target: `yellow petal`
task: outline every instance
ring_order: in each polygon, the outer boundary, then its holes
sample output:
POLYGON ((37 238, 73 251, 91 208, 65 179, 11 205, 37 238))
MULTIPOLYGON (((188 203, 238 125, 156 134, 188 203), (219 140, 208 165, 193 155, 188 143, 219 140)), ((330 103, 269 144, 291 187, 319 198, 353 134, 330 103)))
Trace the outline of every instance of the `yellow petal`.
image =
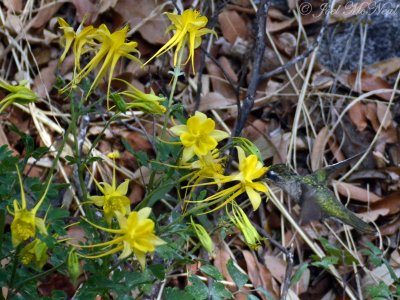
POLYGON ((150 207, 146 207, 141 209, 136 213, 138 213, 139 219, 139 220, 143 220, 148 218, 150 216, 151 212, 152 209, 150 207))
POLYGON ((188 131, 187 126, 188 125, 177 125, 172 127, 171 126, 170 131, 177 136, 179 136, 184 133, 188 131))
POLYGON ((253 188, 246 186, 246 192, 250 200, 253 207, 254 211, 257 210, 261 203, 261 197, 253 188))
POLYGON ((210 136, 214 138, 215 140, 219 142, 220 141, 229 137, 229 134, 223 131, 219 130, 213 130, 210 134, 210 136))
POLYGON ((129 179, 126 179, 123 183, 119 185, 116 191, 118 193, 121 195, 126 195, 128 191, 129 185, 129 181, 130 183, 129 179))

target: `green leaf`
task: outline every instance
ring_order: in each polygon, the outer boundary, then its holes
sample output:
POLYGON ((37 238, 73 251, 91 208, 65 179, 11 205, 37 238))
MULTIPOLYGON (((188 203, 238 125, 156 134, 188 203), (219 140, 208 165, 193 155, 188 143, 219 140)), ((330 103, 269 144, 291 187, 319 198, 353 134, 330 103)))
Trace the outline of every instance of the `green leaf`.
POLYGON ((239 289, 244 286, 244 285, 248 280, 249 279, 247 275, 238 270, 234 264, 232 259, 230 259, 227 264, 227 269, 233 280, 239 289))
POLYGON ((392 299, 392 295, 388 286, 382 281, 377 285, 373 286, 367 288, 367 293, 373 300, 377 300, 392 299))
POLYGON ((193 296, 185 291, 184 290, 180 290, 176 288, 172 288, 168 287, 165 290, 164 295, 164 299, 167 300, 177 300, 175 299, 184 300, 194 300, 193 296))
POLYGON ((273 298, 272 295, 265 289, 261 287, 259 287, 255 290, 261 293, 269 300, 274 300, 274 296, 273 298))
POLYGON ((208 275, 213 278, 217 280, 223 280, 223 276, 222 275, 217 268, 211 265, 205 265, 201 267, 200 266, 200 270, 207 275, 208 275))
POLYGON ((338 257, 328 256, 327 256, 322 259, 322 260, 315 262, 312 263, 312 265, 317 267, 321 267, 328 270, 329 266, 334 265, 338 263, 339 259, 338 257))
POLYGON ((192 275, 189 277, 189 281, 193 284, 191 285, 186 286, 185 290, 191 295, 192 295, 194 299, 199 300, 203 300, 208 298, 209 294, 209 290, 205 283, 197 276, 196 275, 192 275))
POLYGON ((230 299, 233 297, 232 293, 225 288, 224 284, 223 284, 219 282, 214 282, 211 289, 211 295, 213 300, 226 299, 230 299))
POLYGON ((148 266, 148 268, 153 274, 157 279, 161 280, 165 279, 165 270, 163 265, 161 264, 156 264, 148 266))
POLYGON ((293 276, 291 280, 290 286, 292 286, 296 284, 301 278, 304 273, 307 269, 309 264, 308 263, 304 263, 300 265, 300 266, 297 270, 293 276))
POLYGON ((49 211, 49 212, 46 219, 49 222, 59 219, 64 219, 68 217, 69 217, 69 213, 67 210, 60 208, 54 208, 50 210, 49 211))

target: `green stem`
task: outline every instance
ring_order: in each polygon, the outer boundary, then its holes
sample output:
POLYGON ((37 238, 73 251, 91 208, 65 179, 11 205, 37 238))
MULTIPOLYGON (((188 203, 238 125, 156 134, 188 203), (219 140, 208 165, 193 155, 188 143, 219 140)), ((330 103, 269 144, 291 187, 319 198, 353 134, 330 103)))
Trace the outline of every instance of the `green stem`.
POLYGON ((185 47, 182 47, 178 56, 177 64, 176 65, 174 69, 174 73, 173 80, 171 87, 171 90, 168 101, 168 106, 167 111, 165 115, 162 133, 160 138, 164 139, 166 132, 168 122, 171 112, 173 101, 175 91, 178 80, 178 78, 181 73, 181 68, 180 68, 183 56, 184 48, 185 47))
POLYGON ((12 270, 9 283, 9 288, 11 289, 13 288, 16 275, 16 271, 18 266, 19 260, 19 254, 21 249, 21 245, 22 244, 18 245, 15 251, 14 257, 13 259, 13 263, 12 270))
POLYGON ((1 211, 0 209, 0 249, 3 249, 3 243, 4 233, 5 223, 6 213, 6 209, 2 209, 1 211))

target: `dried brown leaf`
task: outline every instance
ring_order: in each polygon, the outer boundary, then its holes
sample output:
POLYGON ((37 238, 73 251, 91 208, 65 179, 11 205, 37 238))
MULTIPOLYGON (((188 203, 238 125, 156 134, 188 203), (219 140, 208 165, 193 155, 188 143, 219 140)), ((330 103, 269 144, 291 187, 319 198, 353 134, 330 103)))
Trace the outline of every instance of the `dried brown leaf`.
POLYGON ((384 208, 389 210, 387 214, 392 215, 399 213, 400 211, 400 192, 396 192, 391 194, 380 199, 380 201, 371 205, 371 209, 373 210, 380 209, 384 209, 384 208))
POLYGON ((358 102, 352 106, 349 110, 349 115, 350 119, 357 128, 359 131, 363 131, 367 126, 368 125, 367 120, 364 104, 358 102))
POLYGON ((224 97, 224 96, 217 92, 211 92, 206 94, 201 98, 201 100, 200 105, 198 110, 201 111, 206 111, 214 109, 224 109, 230 106, 235 105, 235 100, 224 97))
POLYGON ((219 14, 218 19, 221 29, 222 33, 224 37, 229 43, 234 44, 238 37, 244 39, 248 38, 249 35, 246 23, 240 15, 236 11, 230 10, 224 10, 219 14))
POLYGON ((380 231, 383 236, 390 236, 396 234, 398 234, 400 227, 400 219, 398 219, 392 223, 390 223, 380 227, 380 231))
POLYGON ((221 70, 216 64, 212 63, 208 63, 206 66, 208 72, 211 76, 210 75, 212 85, 214 92, 217 92, 227 98, 231 99, 235 99, 236 97, 235 93, 232 87, 227 81, 224 76, 221 70))
POLYGON ((52 17, 53 17, 63 4, 64 3, 52 2, 51 5, 46 6, 40 9, 33 19, 31 20, 30 25, 33 29, 41 28, 47 24, 52 17))
POLYGON ((214 265, 220 272, 224 277, 227 280, 233 282, 233 279, 232 279, 226 266, 231 257, 229 248, 225 242, 222 241, 216 244, 215 253, 214 265))
POLYGON ((366 117, 370 122, 376 133, 380 125, 380 123, 377 116, 377 107, 376 103, 368 103, 366 106, 366 111, 365 115, 366 117))
POLYGON ((123 17, 124 21, 131 25, 132 28, 140 24, 138 30, 143 38, 147 41, 152 44, 165 44, 168 38, 165 34, 168 24, 167 19, 163 17, 161 11, 158 11, 156 1, 140 0, 136 0, 133 6, 132 0, 119 0, 113 9, 117 12, 123 17), (147 21, 145 23, 141 24, 145 19, 151 15, 155 15, 147 21))
POLYGON ((362 188, 356 186, 350 183, 341 182, 334 180, 331 182, 336 186, 338 193, 346 197, 350 197, 352 199, 364 202, 374 203, 380 201, 381 199, 379 196, 362 188))
POLYGON ((20 12, 22 11, 23 5, 22 0, 4 0, 3 2, 4 6, 6 6, 8 10, 10 10, 12 12, 20 12))
MULTIPOLYGON (((269 270, 263 264, 259 263, 257 259, 254 254, 246 250, 242 252, 245 259, 247 268, 247 273, 251 282, 255 288, 261 287, 265 289, 270 292, 274 299, 279 299, 274 292, 272 280, 272 276, 269 270)), ((265 295, 261 292, 257 292, 262 299, 266 299, 265 295)))
MULTIPOLYGON (((363 71, 361 77, 361 90, 365 92, 368 92, 380 89, 391 89, 391 85, 386 81, 380 77, 370 74, 365 71, 363 71)), ((355 86, 357 77, 357 73, 353 72, 347 77, 348 81, 348 83, 354 90, 355 86)), ((391 96, 392 93, 388 92, 386 93, 380 93, 376 94, 376 95, 385 100, 390 100, 391 96)))
POLYGON ((322 160, 324 156, 324 152, 325 150, 326 144, 328 141, 328 136, 329 130, 327 127, 323 127, 318 134, 315 140, 312 148, 311 157, 311 165, 312 171, 316 171, 322 167, 322 160))
POLYGON ((379 77, 384 77, 393 73, 397 72, 400 68, 400 58, 398 57, 394 57, 379 62, 372 65, 366 67, 366 69, 369 73, 379 77))
POLYGON ((44 98, 45 98, 47 94, 51 91, 52 87, 56 80, 55 70, 56 70, 58 64, 58 60, 54 60, 49 63, 48 67, 45 68, 41 70, 40 75, 37 76, 34 81, 33 86, 33 90, 39 97, 44 98))
POLYGON ((269 18, 268 17, 267 26, 267 30, 272 33, 278 32, 283 30, 291 28, 295 22, 295 19, 293 18, 278 22, 274 22, 269 18))
POLYGON ((385 104, 381 102, 378 102, 377 105, 377 116, 379 121, 384 129, 387 129, 392 123, 392 115, 389 109, 389 111, 388 112, 388 106, 385 104), (384 119, 385 113, 386 115, 386 119, 384 119), (387 113, 385 112, 387 111, 387 113))
POLYGON ((89 0, 71 0, 76 9, 76 15, 78 22, 82 22, 82 21, 86 16, 86 22, 89 23, 93 23, 97 18, 99 13, 96 7, 96 5, 89 0))

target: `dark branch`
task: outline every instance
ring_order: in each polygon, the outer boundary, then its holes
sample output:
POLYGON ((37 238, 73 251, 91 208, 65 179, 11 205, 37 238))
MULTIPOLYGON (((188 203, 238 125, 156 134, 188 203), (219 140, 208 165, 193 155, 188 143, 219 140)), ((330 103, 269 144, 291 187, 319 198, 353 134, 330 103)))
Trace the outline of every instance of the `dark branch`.
POLYGON ((248 116, 254 104, 254 100, 258 85, 260 81, 260 69, 262 61, 264 56, 265 46, 266 24, 266 20, 268 11, 270 4, 271 0, 261 0, 259 8, 256 15, 257 29, 256 41, 255 46, 255 53, 253 63, 253 67, 252 74, 246 97, 241 108, 238 112, 238 120, 237 120, 233 136, 239 136, 244 127, 248 116))

